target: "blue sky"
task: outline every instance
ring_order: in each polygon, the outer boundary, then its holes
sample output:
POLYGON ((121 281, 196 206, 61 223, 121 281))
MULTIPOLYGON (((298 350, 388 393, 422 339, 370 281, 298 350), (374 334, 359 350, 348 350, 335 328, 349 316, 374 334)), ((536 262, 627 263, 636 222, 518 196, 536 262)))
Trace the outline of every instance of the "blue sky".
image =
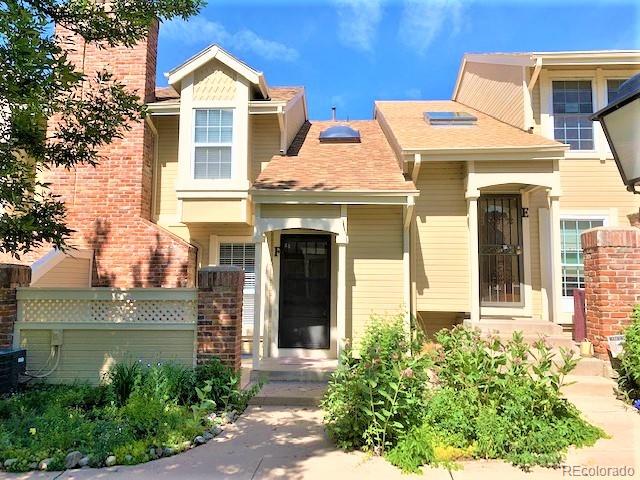
POLYGON ((163 74, 209 44, 216 43, 264 74, 269 85, 305 85, 310 119, 329 119, 331 106, 336 104, 339 118, 363 119, 371 118, 373 101, 377 99, 445 99, 450 97, 462 55, 466 52, 536 51, 640 48, 640 1, 505 1, 499 2, 455 0, 378 0, 276 1, 211 0, 199 15, 186 21, 178 20, 162 25, 160 31, 158 84, 167 84, 163 74))

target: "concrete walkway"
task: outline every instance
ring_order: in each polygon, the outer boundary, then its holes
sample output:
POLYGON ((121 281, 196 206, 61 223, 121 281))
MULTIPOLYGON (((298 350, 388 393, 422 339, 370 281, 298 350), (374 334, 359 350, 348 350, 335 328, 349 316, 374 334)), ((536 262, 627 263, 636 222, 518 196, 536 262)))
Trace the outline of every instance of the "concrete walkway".
MULTIPOLYGON (((433 480, 525 479, 530 480, 560 479, 576 477, 600 479, 621 477, 612 475, 569 475, 566 471, 538 468, 527 474, 501 461, 477 461, 463 462, 462 469, 450 472, 444 469, 426 468, 421 477, 404 475, 381 458, 372 458, 358 452, 348 453, 337 450, 327 439, 323 431, 321 411, 314 408, 264 406, 250 406, 235 425, 228 427, 224 433, 207 444, 179 455, 136 466, 78 470, 59 473, 31 473, 19 475, 0 474, 0 478, 23 479, 158 479, 324 479, 398 479, 425 478, 433 480)), ((567 387, 566 394, 585 414, 589 420, 605 429, 612 438, 599 441, 594 447, 570 452, 566 464, 587 467, 616 467, 627 466, 636 469, 633 478, 640 479, 640 416, 612 396, 612 381, 602 378, 582 377, 577 384, 567 387)))

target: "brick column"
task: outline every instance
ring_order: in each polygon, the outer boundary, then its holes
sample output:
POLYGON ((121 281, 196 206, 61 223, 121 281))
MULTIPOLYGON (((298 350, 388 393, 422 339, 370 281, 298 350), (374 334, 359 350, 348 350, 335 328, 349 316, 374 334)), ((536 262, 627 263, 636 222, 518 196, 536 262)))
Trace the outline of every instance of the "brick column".
POLYGON ((596 354, 600 357, 608 357, 606 336, 618 334, 631 322, 630 315, 635 304, 640 303, 640 229, 633 227, 600 227, 584 232, 581 239, 584 255, 587 338, 593 343, 596 354))
POLYGON ((25 265, 9 264, 0 264, 0 348, 12 348, 14 326, 17 316, 17 312, 16 287, 29 286, 31 279, 31 268, 25 265))
POLYGON ((226 364, 231 366, 236 370, 240 370, 241 362, 242 310, 243 302, 244 274, 240 267, 223 266, 202 268, 198 273, 198 306, 196 358, 198 365, 213 357, 218 357, 226 364))

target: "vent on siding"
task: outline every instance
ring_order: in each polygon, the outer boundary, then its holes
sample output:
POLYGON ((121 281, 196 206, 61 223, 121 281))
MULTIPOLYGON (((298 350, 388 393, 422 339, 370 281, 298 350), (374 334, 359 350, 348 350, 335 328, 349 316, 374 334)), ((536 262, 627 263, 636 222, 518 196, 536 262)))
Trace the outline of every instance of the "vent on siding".
POLYGON ((424 115, 425 121, 431 125, 438 126, 438 125, 447 126, 466 126, 475 125, 478 118, 466 112, 444 112, 425 112, 424 115))

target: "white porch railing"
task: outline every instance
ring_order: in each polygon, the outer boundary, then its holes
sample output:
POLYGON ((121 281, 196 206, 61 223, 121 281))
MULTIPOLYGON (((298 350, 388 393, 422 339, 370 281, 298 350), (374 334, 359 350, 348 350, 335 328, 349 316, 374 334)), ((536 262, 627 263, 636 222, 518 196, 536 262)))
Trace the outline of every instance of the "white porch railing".
POLYGON ((150 325, 189 325, 192 329, 197 319, 197 290, 186 288, 141 288, 123 289, 101 288, 38 288, 29 287, 17 289, 18 309, 18 324, 29 324, 30 328, 38 324, 58 324, 84 326, 140 324, 150 325))

